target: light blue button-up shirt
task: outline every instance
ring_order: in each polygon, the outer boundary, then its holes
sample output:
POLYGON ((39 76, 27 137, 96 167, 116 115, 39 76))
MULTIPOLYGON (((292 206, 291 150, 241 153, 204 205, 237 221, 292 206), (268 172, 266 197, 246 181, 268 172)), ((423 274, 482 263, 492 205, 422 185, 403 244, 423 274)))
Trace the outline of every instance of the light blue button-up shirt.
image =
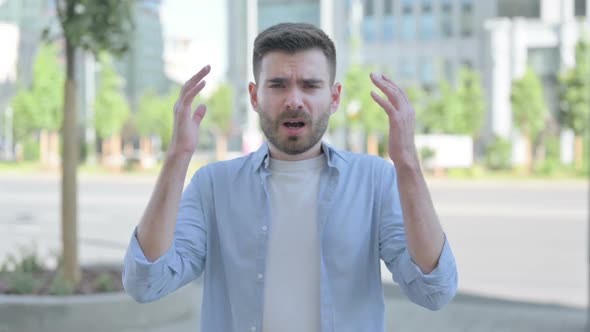
MULTIPOLYGON (((269 215, 268 178, 270 174, 268 145, 264 144, 258 151, 238 159, 210 164, 197 171, 183 193, 179 209, 173 244, 165 254, 154 262, 148 262, 133 234, 125 259, 123 282, 126 292, 139 302, 154 301, 199 277, 204 271, 203 301, 201 311, 201 332, 238 331, 262 331, 265 276, 269 229, 272 225, 269 215)), ((429 309, 436 310, 448 303, 455 296, 457 285, 457 271, 453 255, 446 239, 437 267, 425 276, 411 259, 407 247, 395 168, 389 161, 376 157, 335 150, 324 142, 321 147, 326 155, 327 163, 321 174, 317 219, 320 242, 320 303, 322 331, 385 331, 384 303, 380 260, 384 261, 394 280, 410 300, 429 309)))

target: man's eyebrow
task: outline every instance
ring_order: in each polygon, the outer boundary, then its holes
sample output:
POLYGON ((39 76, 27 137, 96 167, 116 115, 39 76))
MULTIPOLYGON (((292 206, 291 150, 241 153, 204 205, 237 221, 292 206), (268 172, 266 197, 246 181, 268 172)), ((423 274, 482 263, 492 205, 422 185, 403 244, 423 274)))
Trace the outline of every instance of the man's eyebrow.
POLYGON ((312 78, 308 79, 302 79, 301 82, 305 84, 323 84, 324 82, 324 80, 315 78, 312 78))
POLYGON ((266 83, 284 83, 288 81, 288 79, 284 77, 275 77, 266 80, 266 83))

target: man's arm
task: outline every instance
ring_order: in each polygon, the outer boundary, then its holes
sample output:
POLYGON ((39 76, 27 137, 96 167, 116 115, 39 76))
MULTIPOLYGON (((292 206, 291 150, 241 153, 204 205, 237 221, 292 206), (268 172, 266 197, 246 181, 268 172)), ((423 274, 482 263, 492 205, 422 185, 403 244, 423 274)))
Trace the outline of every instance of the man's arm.
POLYGON ((171 246, 173 241, 177 212, 189 163, 198 143, 198 136, 200 123, 206 113, 205 105, 199 105, 192 115, 191 105, 195 97, 205 85, 204 77, 209 73, 210 67, 206 66, 184 84, 179 98, 174 107, 174 126, 173 135, 167 155, 156 185, 146 209, 142 217, 137 230, 137 239, 147 259, 153 262, 163 255, 171 246))
POLYGON ((372 82, 386 95, 386 99, 371 91, 371 96, 387 113, 389 120, 389 155, 395 165, 398 175, 398 187, 404 219, 408 247, 411 257, 423 273, 429 273, 436 268, 445 241, 443 231, 437 216, 418 161, 414 140, 415 113, 404 92, 392 81, 384 75, 371 74, 372 82))
POLYGON ((408 249, 414 261, 419 267, 424 274, 428 274, 437 267, 440 255, 444 244, 445 238, 444 234, 436 213, 426 184, 419 165, 410 163, 400 163, 395 165, 398 177, 398 188, 404 219, 408 249))

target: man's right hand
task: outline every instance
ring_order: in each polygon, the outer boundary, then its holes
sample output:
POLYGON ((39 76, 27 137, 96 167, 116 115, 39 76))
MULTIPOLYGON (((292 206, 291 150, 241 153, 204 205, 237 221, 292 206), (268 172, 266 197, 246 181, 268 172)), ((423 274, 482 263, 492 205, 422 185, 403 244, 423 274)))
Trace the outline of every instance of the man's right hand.
POLYGON ((198 105, 194 111, 192 111, 192 103, 197 94, 203 89, 206 83, 203 79, 210 71, 210 65, 207 65, 185 83, 181 90, 179 98, 174 106, 174 120, 172 137, 168 151, 168 155, 179 156, 192 156, 198 145, 199 130, 200 124, 206 113, 206 106, 203 104, 198 105))

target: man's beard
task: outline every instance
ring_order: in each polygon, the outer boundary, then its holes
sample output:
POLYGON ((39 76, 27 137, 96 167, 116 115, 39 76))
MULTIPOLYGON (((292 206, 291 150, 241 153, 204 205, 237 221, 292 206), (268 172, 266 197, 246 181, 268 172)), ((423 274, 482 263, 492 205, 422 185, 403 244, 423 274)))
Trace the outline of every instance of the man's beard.
POLYGON ((269 114, 258 108, 258 112, 260 117, 260 125, 268 141, 280 151, 289 155, 296 155, 301 154, 309 150, 320 141, 327 129, 330 115, 329 109, 323 112, 314 122, 309 114, 303 111, 288 111, 281 113, 274 121, 269 114), (280 135, 281 128, 286 121, 296 118, 303 119, 307 127, 310 126, 312 132, 301 135, 282 137, 280 135))

